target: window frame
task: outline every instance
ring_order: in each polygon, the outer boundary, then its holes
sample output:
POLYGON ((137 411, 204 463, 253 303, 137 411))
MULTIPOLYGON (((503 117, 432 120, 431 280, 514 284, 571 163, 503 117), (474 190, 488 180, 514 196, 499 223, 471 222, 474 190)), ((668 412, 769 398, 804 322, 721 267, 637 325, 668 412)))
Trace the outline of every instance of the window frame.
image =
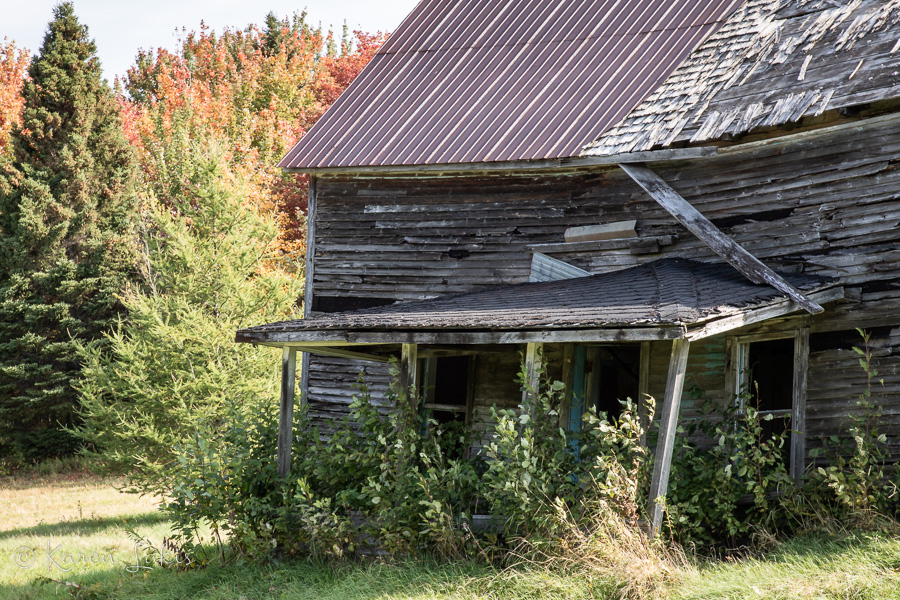
POLYGON ((805 472, 806 452, 805 436, 806 432, 806 413, 809 355, 809 327, 802 327, 790 330, 756 334, 726 336, 727 369, 726 374, 726 398, 733 398, 739 403, 738 410, 743 411, 744 398, 742 393, 750 383, 748 370, 746 364, 752 343, 784 339, 793 339, 793 368, 791 409, 760 411, 760 414, 771 414, 776 417, 790 415, 790 429, 792 433, 790 438, 789 471, 791 476, 799 485, 805 472))

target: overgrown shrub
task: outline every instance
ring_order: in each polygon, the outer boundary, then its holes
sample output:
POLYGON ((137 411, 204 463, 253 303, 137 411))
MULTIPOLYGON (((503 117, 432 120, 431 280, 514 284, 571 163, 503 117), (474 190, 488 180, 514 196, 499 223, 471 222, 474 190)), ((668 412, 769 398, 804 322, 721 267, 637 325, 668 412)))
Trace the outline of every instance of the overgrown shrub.
POLYGON ((326 442, 302 412, 296 419, 291 477, 281 480, 275 476, 277 424, 271 410, 261 412, 231 407, 226 417, 211 423, 175 447, 180 470, 169 490, 172 499, 165 507, 177 524, 175 536, 184 549, 193 550, 200 523, 208 523, 217 536, 225 534, 237 553, 277 552, 339 558, 374 551, 398 555, 428 551, 448 557, 495 556, 516 546, 523 536, 540 541, 541 552, 564 538, 570 519, 582 527, 595 521, 600 506, 630 526, 636 525, 648 467, 637 417, 630 403, 616 423, 589 411, 582 431, 576 434, 558 428, 558 408, 564 392, 559 382, 545 384, 543 394, 529 393, 518 411, 498 411, 490 424, 495 437, 482 456, 450 458, 472 442, 456 426, 431 421, 422 425, 416 405, 394 384, 379 408, 363 380, 347 417, 336 425, 326 442), (493 515, 493 525, 484 530, 473 528, 473 514, 477 513, 493 515))
POLYGON ((849 416, 848 437, 831 436, 809 454, 815 459, 826 457, 830 462, 811 471, 809 478, 807 494, 814 502, 805 516, 823 517, 858 526, 867 526, 885 516, 895 518, 900 510, 900 474, 895 468, 892 479, 887 476, 885 465, 889 456, 886 436, 879 429, 883 403, 873 397, 873 388, 885 386, 872 362, 873 357, 870 345, 870 335, 862 329, 857 329, 863 340, 862 347, 854 347, 853 351, 857 354, 860 367, 866 375, 866 385, 857 400, 857 410, 849 416))
POLYGON ((791 495, 796 487, 787 470, 785 451, 789 432, 765 435, 763 421, 772 419, 772 414, 760 415, 750 394, 746 394, 741 404, 736 402, 680 430, 672 470, 678 477, 671 477, 667 497, 667 523, 670 534, 680 541, 703 545, 735 545, 746 542, 756 528, 783 530, 785 516, 780 509, 784 495, 791 495), (712 446, 702 447, 695 442, 697 438, 711 440, 712 446))
MULTIPOLYGON (((493 410, 485 445, 475 455, 450 458, 472 443, 450 424, 422 423, 415 400, 395 384, 377 406, 362 379, 347 418, 336 424, 327 441, 302 411, 296 418, 292 476, 281 480, 275 475, 277 426, 273 404, 265 411, 236 408, 175 448, 183 474, 176 476, 167 508, 178 524, 177 541, 189 551, 200 522, 209 522, 216 535, 226 535, 233 551, 258 555, 272 552, 333 558, 376 552, 399 556, 432 552, 448 557, 477 556, 491 560, 570 561, 579 568, 617 570, 636 590, 659 585, 671 566, 684 558, 673 539, 706 553, 750 543, 757 533, 786 534, 808 525, 812 516, 836 519, 874 508, 884 513, 898 504, 881 467, 884 440, 874 423, 854 429, 855 453, 816 473, 801 491, 790 478, 785 461, 788 433, 766 433, 769 415, 759 414, 753 396, 680 430, 667 497, 663 539, 652 540, 646 537, 646 503, 652 459, 635 405, 628 399, 617 418, 587 410, 580 432, 560 428, 559 413, 565 390, 560 382, 545 382, 538 393, 523 386, 524 400, 517 410, 493 410), (490 526, 474 526, 476 514, 491 514, 490 526), (626 565, 644 564, 647 577, 626 565), (840 487, 834 481, 855 482, 840 487)), ((872 409, 871 394, 862 394, 862 409, 872 409)), ((873 378, 870 352, 859 351, 873 378)))

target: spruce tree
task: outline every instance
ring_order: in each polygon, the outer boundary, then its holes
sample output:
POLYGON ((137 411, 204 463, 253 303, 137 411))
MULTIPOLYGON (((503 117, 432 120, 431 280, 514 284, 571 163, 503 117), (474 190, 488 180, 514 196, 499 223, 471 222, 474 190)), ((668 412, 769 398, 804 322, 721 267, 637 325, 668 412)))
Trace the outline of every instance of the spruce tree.
POLYGON ((76 438, 64 430, 77 421, 77 395, 72 387, 82 369, 76 351, 78 344, 98 345, 122 308, 117 297, 133 266, 135 253, 132 226, 135 203, 133 191, 134 156, 123 135, 117 101, 102 75, 95 44, 88 36, 87 28, 78 22, 70 1, 56 6, 39 54, 31 63, 23 91, 25 106, 21 127, 13 133, 13 158, 0 171, 0 455, 7 454, 24 461, 70 453, 76 449, 76 438))

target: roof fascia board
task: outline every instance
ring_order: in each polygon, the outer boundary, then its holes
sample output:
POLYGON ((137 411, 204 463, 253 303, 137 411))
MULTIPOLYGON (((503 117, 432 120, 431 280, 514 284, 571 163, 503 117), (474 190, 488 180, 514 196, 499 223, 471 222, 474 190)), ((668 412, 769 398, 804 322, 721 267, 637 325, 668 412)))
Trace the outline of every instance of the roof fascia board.
POLYGON ((717 152, 717 146, 700 146, 689 148, 667 149, 628 153, 606 156, 584 156, 545 160, 448 164, 416 165, 375 165, 344 167, 300 168, 283 168, 285 173, 307 173, 321 176, 338 175, 353 175, 424 174, 493 173, 542 171, 564 171, 600 167, 609 167, 624 163, 640 163, 690 160, 714 156, 717 152))
MULTIPOLYGON (((727 317, 714 320, 694 329, 689 329, 685 337, 692 341, 696 341, 731 331, 760 322, 780 317, 803 310, 802 306, 790 299, 785 299, 775 304, 746 311, 727 317)), ((844 299, 844 287, 834 287, 809 294, 808 297, 811 301, 822 304, 844 299)))
POLYGON ((820 305, 812 301, 795 287, 722 232, 660 177, 644 164, 619 164, 631 178, 678 221, 714 251, 719 256, 755 284, 767 284, 784 293, 811 314, 819 314, 824 310, 820 305))
POLYGON ((632 342, 680 339, 684 337, 684 329, 679 326, 666 326, 658 327, 648 326, 644 327, 612 328, 493 331, 458 330, 445 331, 425 330, 364 331, 354 330, 309 330, 287 331, 238 331, 235 341, 270 346, 302 346, 310 348, 336 346, 414 343, 419 344, 515 344, 541 342, 554 343, 577 342, 632 342))

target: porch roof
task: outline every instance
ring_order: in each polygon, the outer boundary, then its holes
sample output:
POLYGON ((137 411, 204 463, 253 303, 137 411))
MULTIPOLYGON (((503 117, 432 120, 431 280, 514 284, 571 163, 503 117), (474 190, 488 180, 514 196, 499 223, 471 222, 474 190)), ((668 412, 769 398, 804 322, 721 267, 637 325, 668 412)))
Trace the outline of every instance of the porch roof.
MULTIPOLYGON (((236 341, 277 345, 294 344, 344 345, 358 343, 512 343, 532 341, 622 341, 705 337, 699 331, 725 330, 799 310, 799 306, 771 286, 753 284, 729 265, 706 263, 680 258, 667 258, 619 271, 559 281, 514 284, 482 292, 398 304, 355 311, 315 315, 305 319, 277 322, 239 330, 236 341)), ((796 288, 825 302, 843 297, 831 280, 812 275, 784 275, 796 288)))

